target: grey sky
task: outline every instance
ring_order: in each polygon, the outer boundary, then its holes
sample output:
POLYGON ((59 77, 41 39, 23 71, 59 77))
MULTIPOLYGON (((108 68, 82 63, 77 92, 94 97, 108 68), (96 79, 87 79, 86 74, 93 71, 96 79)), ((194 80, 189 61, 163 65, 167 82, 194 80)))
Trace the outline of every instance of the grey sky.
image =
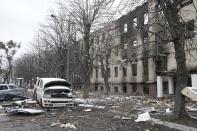
POLYGON ((20 55, 25 48, 27 48, 25 45, 29 43, 33 38, 35 34, 39 27, 39 23, 44 22, 46 19, 47 15, 49 15, 49 10, 54 7, 56 6, 52 2, 52 0, 0 0, 0 6, 1 4, 0 13, 0 41, 4 41, 5 42, 11 40, 22 43, 23 48, 24 49, 20 50, 20 55))

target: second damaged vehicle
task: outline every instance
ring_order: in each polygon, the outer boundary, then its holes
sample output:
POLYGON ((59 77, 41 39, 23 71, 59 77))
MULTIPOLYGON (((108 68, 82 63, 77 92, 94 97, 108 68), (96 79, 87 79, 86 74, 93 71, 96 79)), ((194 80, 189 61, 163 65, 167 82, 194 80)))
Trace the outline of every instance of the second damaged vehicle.
POLYGON ((41 106, 46 107, 73 107, 74 105, 73 97, 72 93, 71 84, 66 81, 66 80, 58 78, 38 78, 34 88, 34 97, 40 102, 41 106))

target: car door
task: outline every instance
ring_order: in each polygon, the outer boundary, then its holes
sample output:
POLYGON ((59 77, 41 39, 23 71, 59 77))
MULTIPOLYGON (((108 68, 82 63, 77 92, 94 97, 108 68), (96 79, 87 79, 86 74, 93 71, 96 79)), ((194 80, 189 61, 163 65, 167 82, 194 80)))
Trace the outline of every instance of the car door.
POLYGON ((42 97, 42 87, 43 83, 42 85, 43 81, 44 80, 39 80, 37 87, 37 92, 36 90, 37 94, 37 98, 40 100, 42 97))
POLYGON ((21 95, 22 94, 20 88, 14 85, 8 85, 9 87, 9 92, 12 94, 17 95, 21 95))

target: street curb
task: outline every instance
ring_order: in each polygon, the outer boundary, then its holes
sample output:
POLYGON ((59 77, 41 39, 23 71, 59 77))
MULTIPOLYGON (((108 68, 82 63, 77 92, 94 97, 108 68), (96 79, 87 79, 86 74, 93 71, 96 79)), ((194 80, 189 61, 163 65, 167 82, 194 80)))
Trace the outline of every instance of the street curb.
MULTIPOLYGON (((156 124, 164 126, 175 129, 182 131, 197 131, 197 128, 192 127, 183 125, 182 124, 172 123, 174 122, 163 121, 159 119, 151 118, 151 120, 146 122, 152 122, 156 124)), ((112 110, 109 112, 116 113, 120 114, 124 116, 129 116, 135 118, 139 117, 135 114, 131 114, 123 112, 125 113, 123 113, 119 111, 114 111, 112 110)))
POLYGON ((165 126, 171 128, 177 129, 183 131, 197 131, 197 128, 187 126, 180 124, 175 123, 166 121, 162 121, 159 119, 151 118, 151 121, 155 123, 156 124, 165 126))

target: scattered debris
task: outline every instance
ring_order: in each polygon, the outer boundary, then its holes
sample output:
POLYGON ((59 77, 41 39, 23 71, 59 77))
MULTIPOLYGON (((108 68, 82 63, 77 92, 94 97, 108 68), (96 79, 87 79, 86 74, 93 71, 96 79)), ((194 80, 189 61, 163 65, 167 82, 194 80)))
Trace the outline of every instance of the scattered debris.
POLYGON ((59 119, 56 123, 52 123, 51 126, 52 127, 57 126, 55 125, 60 125, 61 123, 60 124, 59 119))
POLYGON ((82 111, 88 112, 91 112, 93 110, 89 109, 86 109, 82 111))
POLYGON ((33 109, 25 108, 27 109, 23 108, 14 109, 10 108, 12 109, 8 109, 7 108, 6 113, 10 115, 23 114, 29 114, 34 115, 44 113, 44 111, 39 109, 33 109))
POLYGON ((79 104, 78 106, 82 107, 93 108, 94 106, 95 105, 85 104, 79 104))
POLYGON ((125 120, 130 120, 132 118, 128 117, 124 117, 124 116, 120 119, 125 120))
POLYGON ((106 107, 102 106, 99 106, 91 104, 79 104, 78 106, 82 107, 91 108, 104 109, 106 107))
POLYGON ((136 118, 135 122, 147 121, 150 120, 150 114, 148 112, 144 112, 146 113, 139 114, 137 120, 136 118))
POLYGON ((154 108, 156 107, 152 107, 150 111, 149 109, 149 113, 157 113, 158 111, 154 108))
POLYGON ((172 110, 170 108, 166 108, 166 113, 172 113, 172 110))
POLYGON ((115 119, 119 119, 122 118, 118 115, 114 116, 115 119))
POLYGON ((0 93, 0 99, 1 103, 3 101, 8 101, 21 100, 27 99, 29 98, 21 95, 8 94, 4 94, 0 93))
POLYGON ((94 106, 95 108, 100 109, 104 109, 106 107, 102 106, 94 106))
POLYGON ((65 128, 76 130, 77 130, 77 128, 74 124, 68 123, 66 124, 61 124, 60 127, 65 128))
POLYGON ((14 108, 21 108, 21 105, 19 105, 16 103, 5 103, 1 105, 4 109, 6 109, 9 108, 7 109, 14 108))
POLYGON ((21 106, 25 104, 23 103, 26 101, 22 100, 17 101, 13 102, 16 103, 16 104, 21 106))

